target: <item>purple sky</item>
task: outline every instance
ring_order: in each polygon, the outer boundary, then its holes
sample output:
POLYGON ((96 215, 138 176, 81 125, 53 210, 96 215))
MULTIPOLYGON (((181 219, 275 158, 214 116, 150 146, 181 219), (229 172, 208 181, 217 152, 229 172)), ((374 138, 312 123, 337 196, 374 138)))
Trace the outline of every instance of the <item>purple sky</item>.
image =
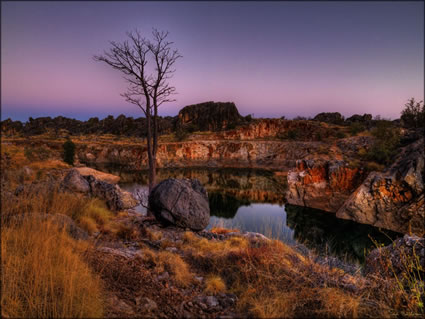
POLYGON ((120 41, 125 38, 125 32, 137 28, 148 36, 153 28, 170 31, 170 37, 183 56, 176 64, 177 71, 172 82, 178 90, 177 101, 161 106, 161 115, 176 115, 179 109, 186 105, 212 100, 235 102, 242 115, 253 113, 255 117, 312 116, 323 111, 337 111, 346 116, 365 112, 397 119, 405 102, 411 97, 424 99, 424 6, 423 2, 187 2, 1 2, 1 117, 26 120, 30 117, 61 115, 83 119, 95 116, 102 118, 109 114, 141 117, 141 112, 136 106, 126 103, 120 95, 125 89, 125 84, 120 74, 106 65, 93 61, 92 56, 108 48, 110 40, 120 41))

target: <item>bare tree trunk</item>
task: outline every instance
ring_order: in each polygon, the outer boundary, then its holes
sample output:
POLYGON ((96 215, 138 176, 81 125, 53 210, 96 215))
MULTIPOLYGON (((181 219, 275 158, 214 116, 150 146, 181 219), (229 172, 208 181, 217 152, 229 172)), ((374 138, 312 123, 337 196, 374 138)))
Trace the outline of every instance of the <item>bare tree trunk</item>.
POLYGON ((153 186, 155 186, 156 180, 156 167, 157 163, 156 162, 156 158, 158 146, 158 107, 156 103, 156 101, 154 101, 154 106, 153 127, 153 137, 152 154, 153 154, 152 158, 151 175, 152 173, 153 186))
POLYGON ((151 120, 150 108, 149 107, 149 112, 147 112, 147 143, 148 161, 149 169, 148 173, 149 183, 149 193, 151 192, 154 186, 155 180, 155 171, 154 164, 152 164, 156 161, 154 160, 153 147, 152 125, 151 120))

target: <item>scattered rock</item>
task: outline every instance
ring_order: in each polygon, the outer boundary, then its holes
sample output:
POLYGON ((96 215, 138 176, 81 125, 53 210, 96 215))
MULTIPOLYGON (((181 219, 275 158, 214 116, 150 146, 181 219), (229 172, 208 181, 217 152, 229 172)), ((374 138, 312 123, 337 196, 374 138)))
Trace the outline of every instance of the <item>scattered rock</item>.
POLYGON ((216 307, 220 304, 219 303, 216 297, 212 296, 208 296, 205 298, 205 302, 208 307, 216 307))
POLYGON ((146 297, 141 297, 136 298, 136 305, 142 309, 147 312, 152 312, 158 309, 156 302, 146 297))
POLYGON ((364 271, 365 274, 378 274, 385 277, 392 277, 397 276, 398 278, 402 278, 407 269, 405 268, 413 266, 419 274, 420 273, 422 278, 424 278, 425 272, 423 268, 425 264, 425 238, 416 236, 411 236, 405 235, 405 236, 395 241, 394 243, 384 247, 374 249, 367 257, 365 262, 364 271), (422 269, 418 269, 415 265, 419 266, 422 265, 422 269))
POLYGON ((116 248, 104 247, 105 246, 97 248, 97 250, 102 252, 105 253, 115 255, 126 258, 133 258, 138 255, 140 255, 140 252, 136 250, 125 248, 116 248))
POLYGON ((198 180, 182 179, 167 179, 158 184, 152 191, 149 197, 149 205, 157 219, 167 225, 175 225, 182 228, 189 228, 193 230, 202 230, 208 225, 210 216, 210 211, 207 192, 203 187, 198 180))
POLYGON ((46 217, 53 222, 66 230, 72 238, 76 239, 77 240, 87 240, 89 237, 88 233, 78 226, 76 224, 70 217, 62 214, 47 214, 46 217))

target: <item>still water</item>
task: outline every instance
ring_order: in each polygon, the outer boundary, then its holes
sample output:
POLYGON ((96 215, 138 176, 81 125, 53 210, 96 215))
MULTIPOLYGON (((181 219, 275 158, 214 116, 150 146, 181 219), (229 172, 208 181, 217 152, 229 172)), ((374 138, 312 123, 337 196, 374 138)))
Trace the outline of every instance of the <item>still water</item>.
MULTIPOLYGON (((207 228, 217 227, 236 228, 241 230, 261 233, 270 238, 278 239, 290 245, 302 245, 321 254, 331 255, 350 262, 363 263, 365 254, 376 246, 371 239, 380 243, 389 244, 391 240, 402 235, 393 232, 381 230, 374 227, 336 218, 334 214, 314 209, 284 204, 284 195, 286 188, 286 177, 282 174, 267 171, 230 169, 201 169, 162 169, 158 171, 158 181, 168 178, 197 178, 208 191, 211 214, 210 222, 207 228)), ((108 169, 110 172, 121 176, 120 187, 132 192, 147 192, 147 172, 132 172, 108 169)), ((140 205, 137 210, 144 214, 145 209, 140 205)))

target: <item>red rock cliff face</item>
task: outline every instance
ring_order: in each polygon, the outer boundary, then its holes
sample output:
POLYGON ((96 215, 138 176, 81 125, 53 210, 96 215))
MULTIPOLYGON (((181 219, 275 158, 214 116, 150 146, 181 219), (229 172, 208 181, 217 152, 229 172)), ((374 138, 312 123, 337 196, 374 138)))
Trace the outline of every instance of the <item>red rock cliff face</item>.
POLYGON ((358 222, 372 225, 404 233, 413 233, 423 237, 425 233, 424 192, 424 140, 422 139, 404 148, 392 166, 384 172, 371 172, 367 178, 353 193, 336 214, 338 218, 350 219, 358 222))
MULTIPOLYGON (((159 145, 157 156, 157 164, 159 168, 174 167, 224 167, 247 168, 258 168, 280 170, 287 170, 294 167, 296 160, 307 157, 318 152, 319 148, 327 147, 324 143, 318 142, 252 141, 207 140, 203 141, 195 141, 163 143, 159 145)), ((88 165, 106 165, 110 164, 123 166, 129 169, 139 170, 147 168, 147 161, 146 146, 130 145, 81 144, 76 147, 79 161, 88 165)))
POLYGON ((332 160, 334 161, 312 160, 298 160, 295 169, 289 171, 288 176, 288 190, 286 196, 288 203, 303 206, 315 208, 331 212, 336 212, 350 195, 362 181, 364 177, 364 170, 356 168, 350 168, 342 161, 332 160))
POLYGON ((341 161, 305 160, 297 161, 296 168, 288 172, 288 190, 286 195, 287 201, 291 204, 315 208, 336 213, 337 217, 375 226, 403 233, 411 233, 421 236, 425 235, 424 190, 424 140, 420 139, 404 148, 397 157, 393 165, 383 172, 371 172, 366 178, 364 171, 349 167, 341 161))

